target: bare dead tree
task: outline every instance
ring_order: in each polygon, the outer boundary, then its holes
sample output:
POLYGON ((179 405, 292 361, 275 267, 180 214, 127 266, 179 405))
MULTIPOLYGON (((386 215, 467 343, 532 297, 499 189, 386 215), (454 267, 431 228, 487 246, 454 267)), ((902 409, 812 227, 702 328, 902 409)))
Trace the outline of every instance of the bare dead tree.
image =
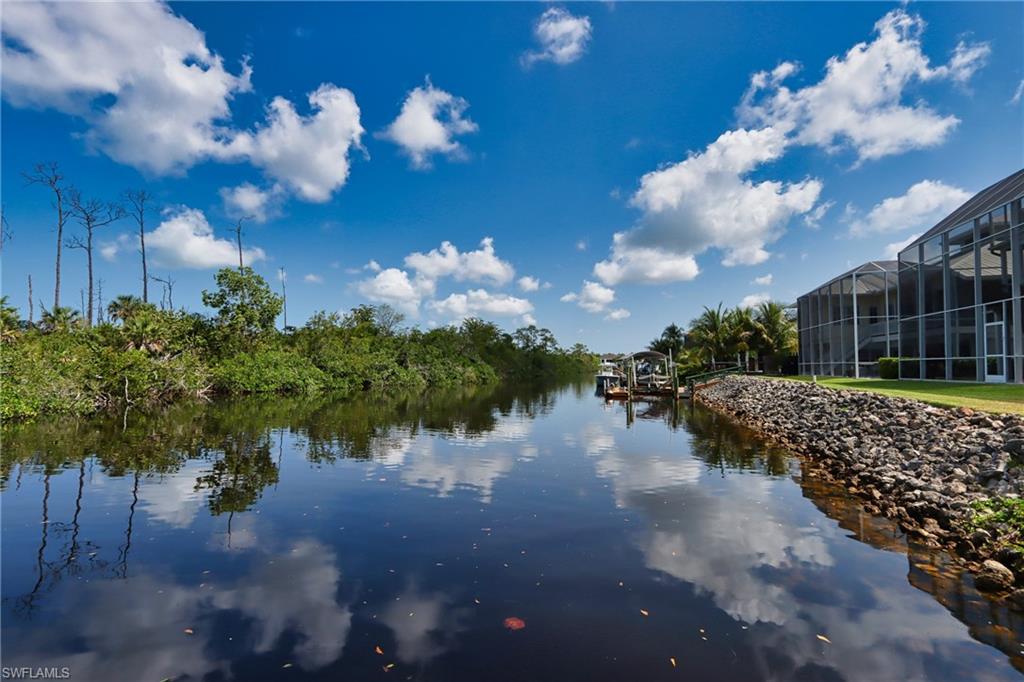
POLYGON ((103 279, 99 278, 97 282, 97 314, 96 316, 97 324, 102 324, 105 320, 103 294, 103 279))
POLYGON ((86 326, 93 326, 94 298, 93 240, 95 230, 108 225, 122 218, 126 215, 124 208, 117 204, 105 203, 96 199, 85 200, 77 190, 71 190, 68 194, 73 214, 86 231, 85 241, 76 235, 67 241, 67 247, 85 250, 87 258, 88 298, 88 304, 85 316, 86 326))
POLYGON ((243 216, 237 220, 236 224, 232 230, 235 235, 238 250, 239 266, 240 271, 244 267, 243 258, 242 237, 243 221, 250 220, 252 216, 243 216))
POLYGON ((33 287, 31 274, 27 275, 28 283, 28 305, 29 315, 28 320, 30 327, 34 322, 34 318, 33 287))
POLYGON ((148 303, 148 283, 149 279, 147 267, 145 240, 145 220, 146 214, 149 209, 147 205, 153 198, 151 194, 144 189, 137 189, 124 192, 124 198, 128 208, 128 212, 137 223, 138 229, 142 268, 143 296, 143 301, 148 303))
POLYGON ((286 283, 286 271, 284 267, 279 267, 279 278, 281 283, 283 304, 283 330, 287 332, 287 306, 286 283))
POLYGON ((12 236, 9 223, 6 216, 6 212, 4 207, 0 204, 0 252, 2 252, 4 242, 10 240, 12 236))
POLYGON ((150 279, 163 285, 163 294, 161 300, 161 308, 165 310, 165 300, 166 302, 166 309, 173 310, 173 287, 176 281, 168 275, 165 279, 154 275, 150 279))
POLYGON ((55 269, 54 311, 60 307, 61 272, 61 251, 63 243, 63 231, 69 216, 65 203, 67 188, 63 185, 64 179, 56 162, 39 163, 29 172, 22 174, 28 184, 37 184, 42 185, 50 189, 54 196, 53 205, 57 212, 57 229, 55 269))

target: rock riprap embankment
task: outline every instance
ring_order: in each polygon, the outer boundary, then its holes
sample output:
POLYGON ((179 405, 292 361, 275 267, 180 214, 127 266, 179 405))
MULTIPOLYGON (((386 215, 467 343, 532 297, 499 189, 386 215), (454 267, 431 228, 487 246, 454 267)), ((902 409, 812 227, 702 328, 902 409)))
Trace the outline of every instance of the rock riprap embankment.
MULTIPOLYGON (((979 508, 992 503, 1001 504, 1024 493, 1024 417, 983 413, 964 408, 945 409, 906 399, 853 390, 836 390, 811 383, 753 377, 728 377, 699 391, 696 400, 734 417, 777 442, 819 464, 815 474, 841 483, 852 493, 864 499, 864 509, 896 519, 917 542, 951 548, 974 571, 978 588, 988 591, 1006 591, 1024 587, 1024 540, 1017 525, 1001 516, 980 528, 979 508)), ((1024 588, 1010 596, 1024 606, 1024 588)))

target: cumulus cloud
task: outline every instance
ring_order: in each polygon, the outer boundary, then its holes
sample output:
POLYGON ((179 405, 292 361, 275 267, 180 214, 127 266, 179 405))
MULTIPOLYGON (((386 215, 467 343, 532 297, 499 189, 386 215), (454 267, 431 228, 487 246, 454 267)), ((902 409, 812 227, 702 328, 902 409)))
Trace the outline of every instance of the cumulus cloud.
POLYGON ((223 126, 230 117, 229 102, 236 94, 250 91, 251 70, 245 62, 233 73, 226 68, 221 57, 208 48, 202 33, 163 3, 20 3, 5 8, 3 20, 3 95, 15 106, 49 107, 84 118, 91 124, 85 139, 115 160, 154 174, 181 172, 201 158, 220 154, 229 131, 223 126))
POLYGON ((263 189, 249 182, 245 182, 235 187, 225 187, 220 189, 219 193, 223 202, 225 211, 232 218, 248 218, 262 223, 277 214, 282 193, 282 189, 278 184, 267 189, 263 189))
POLYGON ((471 316, 484 315, 500 317, 513 317, 528 314, 533 310, 533 306, 528 300, 500 293, 494 294, 482 289, 475 289, 464 293, 455 293, 442 300, 430 302, 429 307, 438 314, 456 319, 460 319, 471 316))
POLYGON ((773 282, 773 275, 769 273, 763 276, 756 277, 752 282, 754 284, 760 286, 770 286, 773 282))
POLYGON ((536 326, 537 322, 536 318, 530 313, 522 314, 521 320, 522 324, 528 326, 536 326))
POLYGON ((540 281, 536 277, 528 276, 522 276, 517 283, 521 291, 528 292, 537 291, 541 285, 540 281))
POLYGON ((613 289, 604 286, 596 282, 585 280, 579 293, 571 292, 564 295, 559 299, 563 302, 574 302, 581 308, 592 313, 604 312, 615 299, 615 293, 613 289))
POLYGON ((614 236, 611 257, 595 266, 594 275, 610 286, 622 282, 660 283, 692 280, 700 271, 694 256, 710 248, 716 248, 725 253, 722 262, 726 266, 761 263, 770 256, 765 247, 780 237, 789 218, 812 211, 820 193, 821 182, 813 178, 791 183, 768 180, 754 183, 746 175, 765 163, 780 158, 786 146, 785 135, 779 130, 770 127, 757 130, 735 130, 724 133, 702 152, 690 155, 688 159, 645 174, 630 203, 643 212, 637 227, 614 236))
POLYGON ((933 180, 923 180, 913 185, 902 195, 887 198, 876 204, 864 217, 854 217, 849 228, 852 236, 861 236, 900 232, 910 229, 917 229, 929 227, 969 199, 971 194, 963 189, 933 180))
POLYGON ((901 240, 886 245, 883 250, 883 258, 890 260, 896 260, 900 251, 901 251, 918 238, 923 233, 915 233, 905 239, 901 240))
POLYGON ((360 140, 364 131, 360 123, 360 111, 352 91, 325 82, 308 95, 309 115, 300 115, 290 101, 282 97, 274 97, 266 111, 267 122, 251 132, 239 132, 229 145, 228 156, 242 158, 263 169, 267 175, 307 201, 324 202, 347 181, 350 168, 349 153, 353 148, 360 149, 360 140))
POLYGON ((986 43, 959 43, 947 63, 933 68, 922 50, 920 39, 925 27, 923 19, 901 8, 888 13, 875 24, 875 38, 870 42, 857 43, 843 56, 833 56, 827 63, 825 76, 817 83, 793 91, 783 83, 800 68, 795 63, 785 62, 770 72, 764 71, 755 74, 739 108, 741 119, 745 125, 775 127, 790 135, 795 143, 819 146, 829 151, 851 148, 860 162, 940 144, 960 122, 954 115, 940 115, 924 101, 904 102, 905 91, 913 84, 941 80, 965 84, 986 61, 991 49, 986 43))
POLYGON ((625 319, 629 318, 631 314, 629 310, 623 308, 619 308, 610 311, 603 319, 611 321, 616 321, 625 319))
POLYGON ((452 276, 458 281, 490 282, 499 286, 507 284, 513 279, 515 272, 511 264, 497 257, 493 244, 493 238, 487 237, 480 242, 480 249, 462 253, 450 242, 444 241, 439 248, 433 249, 427 253, 414 252, 405 258, 405 265, 424 277, 435 280, 443 277, 452 276))
MULTIPOLYGON (((146 247, 155 264, 169 268, 207 269, 233 266, 238 264, 237 245, 233 241, 216 237, 203 211, 186 207, 166 211, 161 222, 153 231, 146 233, 146 247)), ((248 265, 266 258, 265 253, 260 247, 243 248, 243 260, 248 265)))
POLYGON ((739 304, 739 308, 755 308, 762 304, 770 301, 772 296, 767 292, 761 292, 759 293, 749 294, 742 299, 739 304))
POLYGON ((373 277, 359 282, 357 286, 358 292, 373 302, 389 304, 402 311, 414 316, 418 315, 420 304, 424 297, 432 295, 435 289, 434 281, 420 276, 410 278, 407 272, 397 268, 388 268, 380 271, 373 277))
POLYGON ((432 85, 428 77, 424 86, 417 87, 408 93, 397 118, 379 136, 398 144, 409 157, 414 168, 423 169, 431 167, 431 155, 440 153, 456 159, 465 157, 465 150, 455 138, 460 135, 476 132, 478 128, 477 124, 463 114, 469 105, 467 101, 432 85))
POLYGON ((562 7, 551 7, 540 16, 534 27, 534 36, 538 44, 538 48, 524 53, 521 59, 523 65, 528 67, 537 62, 548 61, 558 64, 568 64, 577 60, 584 54, 592 36, 592 26, 588 16, 574 16, 562 7))
POLYGON ((232 125, 231 102, 238 94, 251 92, 251 69, 245 60, 234 70, 225 67, 223 59, 207 46, 204 34, 162 2, 125 3, 20 3, 3 12, 3 96, 15 106, 50 107, 85 120, 89 126, 84 138, 89 145, 118 161, 154 175, 180 174, 201 161, 248 162, 261 169, 274 181, 308 201, 324 201, 348 179, 350 148, 358 146, 362 131, 354 96, 346 89, 325 83, 309 95, 310 115, 300 116, 291 102, 278 96, 271 101, 264 122, 251 131, 239 131, 232 125))
POLYGON ((324 280, 322 276, 314 273, 309 273, 304 276, 303 281, 307 283, 314 284, 323 284, 324 280))

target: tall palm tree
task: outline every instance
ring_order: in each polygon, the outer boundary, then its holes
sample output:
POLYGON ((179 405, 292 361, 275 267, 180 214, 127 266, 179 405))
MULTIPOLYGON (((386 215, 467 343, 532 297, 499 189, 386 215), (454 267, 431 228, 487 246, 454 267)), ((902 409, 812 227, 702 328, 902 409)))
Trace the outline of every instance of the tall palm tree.
POLYGON ((156 308, 151 304, 146 303, 141 299, 133 295, 120 295, 114 299, 108 304, 107 311, 111 320, 117 321, 126 322, 143 310, 152 310, 156 308))
POLYGON ((44 308, 41 320, 41 327, 43 331, 48 333, 59 332, 67 332, 76 327, 81 325, 82 321, 81 314, 73 308, 64 306, 57 306, 48 311, 44 308))
POLYGON ((13 340, 20 325, 20 317, 16 308, 8 304, 8 296, 0 296, 0 341, 8 341, 13 340))
POLYGON ((777 358, 795 353, 798 347, 798 340, 795 322, 788 317, 782 304, 772 301, 761 303, 756 312, 756 317, 760 339, 759 344, 764 354, 777 358))
POLYGON ((740 355, 742 354, 743 358, 742 363, 745 369, 749 369, 750 350, 755 350, 755 359, 757 355, 757 350, 759 335, 758 323, 751 308, 738 307, 728 312, 728 321, 730 329, 731 344, 737 356, 737 365, 741 364, 740 355))
POLYGON ((660 337, 652 341, 648 346, 649 349, 660 352, 667 355, 671 352, 672 356, 677 359, 680 357, 686 340, 686 336, 682 329, 673 322, 665 328, 660 337))
POLYGON ((718 359, 729 355, 731 351, 731 333, 728 315, 722 308, 720 302, 716 309, 712 309, 706 306, 700 316, 691 322, 691 327, 688 335, 698 353, 713 367, 718 359))

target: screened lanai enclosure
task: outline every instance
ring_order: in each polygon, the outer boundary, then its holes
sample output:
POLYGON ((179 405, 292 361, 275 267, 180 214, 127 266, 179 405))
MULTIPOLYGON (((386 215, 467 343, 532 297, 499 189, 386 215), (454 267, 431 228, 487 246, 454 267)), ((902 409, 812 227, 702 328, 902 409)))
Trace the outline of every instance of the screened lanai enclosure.
POLYGON ((897 265, 896 261, 870 261, 843 274, 798 298, 799 364, 800 374, 859 377, 877 377, 879 372, 879 358, 897 354, 897 265))

